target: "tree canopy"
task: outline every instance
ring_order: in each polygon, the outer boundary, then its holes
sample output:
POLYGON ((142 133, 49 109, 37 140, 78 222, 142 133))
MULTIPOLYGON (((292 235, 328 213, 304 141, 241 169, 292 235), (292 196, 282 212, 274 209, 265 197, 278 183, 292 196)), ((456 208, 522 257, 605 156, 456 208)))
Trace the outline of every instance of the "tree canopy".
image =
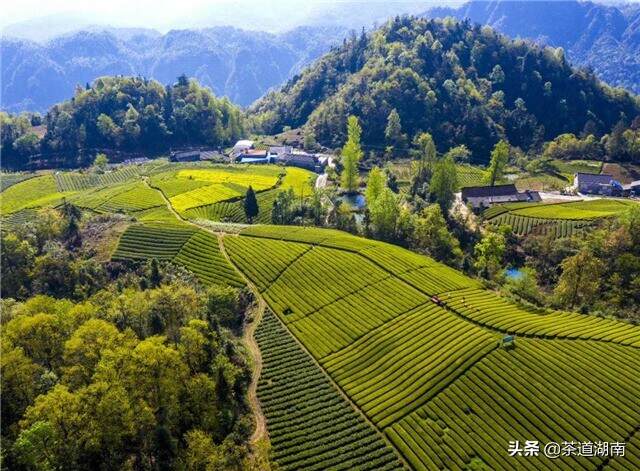
MULTIPOLYGON (((2 419, 3 463, 10 469, 95 469, 106 465, 110 469, 148 469, 145 463, 154 462, 159 469, 180 469, 193 458, 194 434, 208 441, 207 459, 216 459, 214 469, 240 469, 241 462, 233 461, 246 455, 246 442, 250 425, 243 393, 249 381, 249 368, 236 338, 222 328, 228 303, 221 302, 221 288, 215 287, 208 293, 176 281, 147 291, 129 287, 123 291, 105 290, 85 301, 76 303, 39 295, 20 303, 6 304, 3 310, 2 375, 2 419)), ((232 308, 236 323, 242 316, 242 306, 235 304, 232 308)))
POLYGON ((72 99, 53 106, 42 119, 47 131, 40 140, 32 131, 30 124, 23 118, 1 114, 3 165, 21 166, 29 155, 40 152, 45 160, 55 155, 63 155, 71 163, 92 163, 77 160, 88 149, 108 149, 128 151, 161 152, 173 147, 198 145, 217 146, 227 145, 242 135, 244 130, 241 110, 224 98, 216 98, 210 90, 183 76, 174 84, 166 87, 156 81, 137 77, 105 77, 96 78, 89 88, 78 88, 72 99))
POLYGON ((535 148, 563 133, 581 134, 584 130, 598 138, 610 131, 623 115, 631 122, 640 110, 638 99, 621 89, 613 89, 599 81, 590 71, 572 69, 561 50, 538 46, 519 40, 511 40, 489 28, 456 21, 406 17, 397 17, 371 33, 353 37, 295 77, 280 90, 271 93, 254 105, 251 110, 266 132, 279 132, 283 126, 311 126, 320 144, 337 147, 347 140, 342 124, 348 115, 359 115, 363 129, 362 143, 375 148, 382 148, 398 135, 398 122, 410 140, 422 132, 430 132, 442 151, 463 144, 471 151, 475 162, 487 163, 491 149, 501 138, 524 150, 535 148))
POLYGON ((347 123, 347 128, 348 138, 341 152, 343 169, 341 177, 342 186, 348 193, 356 192, 359 186, 358 165, 363 154, 360 144, 360 138, 362 130, 358 120, 355 116, 349 116, 347 123))

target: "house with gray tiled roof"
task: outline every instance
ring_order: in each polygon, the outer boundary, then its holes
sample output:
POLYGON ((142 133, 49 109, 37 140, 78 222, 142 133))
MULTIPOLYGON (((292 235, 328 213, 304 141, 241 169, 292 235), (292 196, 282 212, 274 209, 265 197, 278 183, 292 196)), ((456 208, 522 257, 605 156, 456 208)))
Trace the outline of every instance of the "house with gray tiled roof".
POLYGON ((474 209, 481 208, 486 208, 494 204, 513 202, 535 202, 540 201, 540 196, 538 192, 530 191, 519 192, 514 184, 504 184, 506 185, 482 186, 464 187, 461 191, 461 197, 464 203, 470 204, 474 209))
POLYGON ((574 182, 573 186, 577 192, 584 194, 590 194, 611 195, 622 190, 622 186, 609 174, 599 174, 578 172, 574 176, 574 182))

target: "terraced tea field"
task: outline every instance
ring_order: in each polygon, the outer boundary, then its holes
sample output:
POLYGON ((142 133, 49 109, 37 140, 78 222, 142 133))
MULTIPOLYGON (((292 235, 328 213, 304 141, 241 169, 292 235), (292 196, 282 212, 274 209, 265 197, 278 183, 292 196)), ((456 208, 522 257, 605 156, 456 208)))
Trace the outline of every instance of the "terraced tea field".
POLYGON ((172 261, 183 266, 192 272, 205 284, 228 284, 232 286, 240 286, 244 284, 236 271, 229 264, 221 253, 217 237, 210 233, 187 224, 164 225, 148 224, 137 224, 131 226, 124 232, 112 257, 115 260, 137 260, 154 259, 172 261))
POLYGON ((256 332, 256 338, 263 357, 263 368, 258 387, 258 394, 268 422, 268 429, 274 457, 281 470, 353 470, 399 470, 404 468, 392 447, 387 444, 378 432, 363 419, 340 394, 326 376, 282 326, 272 313, 267 312, 256 332))
POLYGON ((612 343, 531 339, 519 339, 514 350, 497 349, 475 364, 463 375, 422 407, 391 426, 386 433, 415 469, 463 469, 473 457, 478 457, 492 469, 598 469, 604 462, 604 457, 560 456, 554 460, 536 457, 510 457, 505 451, 510 440, 536 439, 544 443, 569 441, 582 442, 625 442, 640 422, 638 399, 640 352, 637 348, 626 348, 612 343))
POLYGON ((483 216, 492 225, 509 224, 517 235, 526 235, 531 233, 540 234, 551 234, 556 237, 566 237, 591 227, 604 218, 617 216, 627 211, 630 206, 638 203, 628 200, 600 199, 581 201, 553 203, 508 203, 494 206, 484 211, 483 216))
POLYGON ((282 167, 272 166, 253 166, 241 165, 225 166, 221 165, 211 168, 185 168, 156 173, 150 179, 151 185, 164 193, 176 211, 187 216, 186 212, 191 209, 214 204, 223 201, 241 199, 250 185, 257 192, 273 188, 277 185, 285 171, 282 167))
MULTIPOLYGON (((387 244, 328 229, 260 225, 231 227, 221 236, 175 217, 174 210, 195 221, 237 214, 247 185, 257 188, 261 207, 268 214, 268 196, 290 187, 302 198, 309 184, 308 174, 278 167, 165 166, 105 183, 47 174, 15 183, 1 193, 2 215, 17 223, 36 214, 39 207, 60 205, 63 197, 90 212, 125 212, 132 224, 122 233, 113 260, 168 260, 186 267, 205 284, 217 283, 244 286, 243 276, 250 280, 270 308, 255 332, 264 362, 257 393, 266 417, 275 462, 282 469, 522 469, 565 470, 640 469, 640 327, 628 323, 575 313, 531 309, 495 295, 477 281, 430 258, 387 244), (506 449, 512 440, 628 442, 628 455, 611 459, 596 456, 510 457, 506 449), (499 344, 505 335, 516 335, 513 349, 499 344), (209 201, 228 191, 236 195, 223 201, 209 201)), ((619 214, 633 203, 611 200, 592 200, 578 203, 500 205, 484 213, 490 223, 508 219, 523 232, 543 224, 572 227, 619 214)), ((222 224, 214 230, 225 232, 222 224)))
POLYGON ((75 193, 71 191, 59 191, 54 178, 51 174, 44 175, 31 178, 15 183, 0 193, 0 206, 2 209, 2 217, 26 209, 35 209, 47 206, 55 206, 61 203, 63 198, 68 197, 75 193))
POLYGON ((98 173, 60 172, 53 173, 59 191, 81 191, 96 187, 112 186, 130 181, 134 179, 145 171, 145 166, 128 165, 114 170, 98 173))
MULTIPOLYGON (((482 167, 465 164, 456 164, 456 170, 459 187, 479 186, 484 185, 485 171, 482 167)), ((406 187, 410 184, 412 173, 411 160, 395 162, 391 165, 392 172, 396 175, 398 182, 401 187, 406 187)))
POLYGON ((34 177, 37 175, 34 173, 20 172, 10 173, 0 172, 0 191, 3 191, 17 183, 34 177))
POLYGON ((456 168, 459 186, 462 187, 479 186, 484 184, 485 172, 482 168, 476 167, 470 165, 466 165, 458 164, 456 168))
MULTIPOLYGON (((506 451, 511 440, 570 441, 634 441, 640 424, 640 404, 637 393, 640 382, 640 327, 623 322, 566 312, 529 310, 480 287, 477 282, 428 258, 386 244, 328 230, 295 227, 253 226, 234 236, 225 236, 224 244, 233 264, 254 283, 280 321, 303 345, 361 412, 389 439, 412 469, 464 469, 481 466, 491 469, 595 469, 637 463, 632 447, 631 458, 617 458, 562 456, 555 460, 544 457, 510 457, 506 451), (500 347, 500 340, 506 335, 516 335, 515 349, 500 347)), ((274 396, 259 390, 259 397, 266 405, 274 396)), ((270 355, 270 345, 262 343, 263 354, 270 355)), ((274 439, 281 433, 282 424, 277 424, 274 439)), ((278 400, 286 401, 287 391, 278 400)))
POLYGON ((295 195, 302 198, 311 195, 315 174, 299 168, 274 166, 214 165, 204 162, 182 163, 176 164, 160 160, 138 165, 130 165, 113 168, 100 173, 90 170, 82 172, 69 171, 44 172, 37 174, 2 174, 3 188, 0 198, 3 219, 7 225, 17 221, 25 221, 43 207, 54 207, 60 205, 64 199, 83 209, 97 213, 121 213, 130 215, 142 222, 159 222, 174 223, 176 218, 166 207, 168 199, 173 209, 187 219, 198 219, 236 223, 245 223, 244 196, 249 185, 256 189, 260 213, 254 222, 270 223, 273 204, 278 192, 292 189, 295 195))

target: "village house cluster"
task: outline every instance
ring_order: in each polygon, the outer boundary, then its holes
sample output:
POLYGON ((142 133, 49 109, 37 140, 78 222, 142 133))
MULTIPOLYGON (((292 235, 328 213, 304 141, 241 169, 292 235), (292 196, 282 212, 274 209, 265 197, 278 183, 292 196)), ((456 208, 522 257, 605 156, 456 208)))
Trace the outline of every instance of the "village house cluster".
POLYGON ((475 209, 480 209, 488 207, 494 204, 514 202, 538 202, 542 199, 537 191, 529 191, 519 192, 514 184, 504 184, 506 185, 484 186, 475 186, 462 188, 462 199, 465 203, 470 204, 475 209))
MULTIPOLYGON (((514 184, 506 184, 491 186, 473 186, 461 188, 461 199, 466 204, 470 204, 473 209, 480 209, 487 208, 495 204, 518 202, 540 202, 541 198, 539 192, 528 190, 519 192, 514 184)), ((609 174, 600 174, 579 172, 574 175, 573 185, 568 188, 572 192, 579 195, 593 195, 617 197, 640 197, 640 179, 627 184, 622 184, 609 174)))
POLYGON ((321 173, 328 162, 328 156, 320 154, 310 153, 297 149, 292 146, 283 145, 279 146, 270 146, 266 148, 257 149, 253 140, 239 140, 234 146, 231 152, 230 156, 233 161, 241 163, 258 164, 263 164, 272 163, 303 168, 316 172, 321 173))
POLYGON ((579 172, 574 175, 574 179, 573 188, 577 193, 610 196, 635 196, 640 195, 640 179, 625 185, 622 184, 609 174, 603 174, 585 173, 579 172))
POLYGON ((224 160, 235 163, 254 164, 278 164, 303 168, 321 174, 329 162, 329 155, 310 153, 288 145, 270 146, 266 148, 257 148, 253 140, 244 139, 237 141, 229 153, 225 155, 221 148, 216 150, 204 149, 194 149, 171 152, 170 160, 176 162, 185 162, 211 160, 224 160))

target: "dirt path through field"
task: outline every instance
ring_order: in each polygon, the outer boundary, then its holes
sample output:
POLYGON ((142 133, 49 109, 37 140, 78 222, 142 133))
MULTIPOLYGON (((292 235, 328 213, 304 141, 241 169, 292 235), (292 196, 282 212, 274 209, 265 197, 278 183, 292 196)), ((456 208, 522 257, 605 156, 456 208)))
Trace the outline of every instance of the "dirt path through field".
MULTIPOLYGON (((257 302, 252 312, 252 321, 244 324, 243 333, 243 339, 254 359, 252 379, 248 394, 249 401, 256 418, 256 427, 250 440, 256 453, 256 445, 263 439, 268 440, 268 433, 266 425, 266 420, 257 397, 257 385, 263 366, 261 353, 254 336, 255 331, 258 326, 267 307, 266 302, 257 288, 245 275, 242 271, 235 266, 228 255, 223 243, 224 233, 217 233, 222 254, 240 275, 252 291, 257 302)), ((278 321, 291 336, 295 342, 325 376, 329 382, 344 399, 380 437, 395 454, 406 469, 411 469, 405 459, 391 443, 384 433, 372 422, 325 370, 309 351, 289 329, 279 316, 275 316, 278 321)), ((238 234, 229 234, 229 236, 235 236, 238 234)))
POLYGON ((143 180, 144 184, 149 188, 158 192, 161 196, 170 212, 179 220, 188 224, 199 227, 201 227, 185 219, 174 209, 169 200, 166 196, 163 191, 158 188, 152 186, 149 182, 149 178, 144 175, 143 180))
POLYGON ((221 252, 230 265, 236 269, 254 295, 256 303, 245 318, 243 329, 243 340, 252 358, 252 379, 248 391, 248 399, 256 420, 256 426, 250 440, 251 445, 255 445, 261 440, 267 438, 267 434, 266 419, 262 411, 257 395, 257 386, 262 370, 263 365, 261 353, 254 335, 266 308, 266 303, 261 296, 256 286, 239 270, 235 267, 227 253, 223 241, 223 234, 218 233, 218 239, 221 252), (250 319, 248 323, 246 319, 250 319))
POLYGON ((266 308, 266 303, 261 296, 256 286, 239 270, 234 265, 225 249, 223 241, 224 233, 214 231, 210 228, 205 227, 183 218, 173 207, 164 193, 158 189, 151 186, 146 176, 143 181, 149 188, 154 189, 160 193, 169 210, 178 220, 207 231, 217 236, 221 253, 230 265, 237 271, 254 294, 256 302, 245 318, 243 329, 243 341, 252 357, 252 377, 248 392, 248 400, 256 421, 255 429, 249 442, 254 445, 264 439, 268 439, 266 423, 266 419, 262 411, 257 395, 257 387, 263 366, 261 353, 254 336, 255 331, 261 320, 266 308))

